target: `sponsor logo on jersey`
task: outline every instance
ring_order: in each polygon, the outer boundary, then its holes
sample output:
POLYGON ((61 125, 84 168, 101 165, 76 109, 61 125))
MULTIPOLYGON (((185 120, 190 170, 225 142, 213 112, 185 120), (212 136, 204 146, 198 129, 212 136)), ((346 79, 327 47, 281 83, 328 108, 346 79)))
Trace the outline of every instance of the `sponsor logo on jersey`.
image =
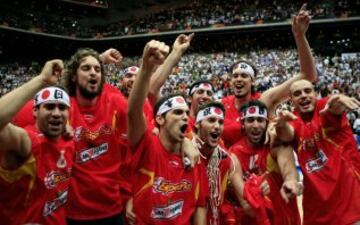
POLYGON ((113 133, 114 131, 110 125, 104 124, 99 129, 95 131, 91 131, 86 128, 82 127, 78 127, 75 129, 75 133, 74 135, 75 141, 79 141, 92 142, 99 137, 104 135, 108 135, 113 133))
POLYGON ((84 163, 90 160, 93 160, 104 154, 108 151, 108 143, 104 143, 100 145, 99 146, 87 149, 86 149, 76 152, 76 157, 75 161, 78 163, 84 163))
POLYGON ((173 183, 170 181, 163 179, 165 178, 159 177, 161 178, 155 178, 154 184, 153 187, 153 191, 158 193, 167 194, 175 192, 184 192, 191 191, 192 187, 192 183, 187 180, 182 180, 178 183, 173 183))
POLYGON ((66 191, 59 193, 59 196, 53 200, 51 201, 46 202, 43 209, 43 216, 45 217, 50 215, 55 211, 61 206, 66 203, 68 194, 68 190, 64 190, 66 191))
POLYGON ((319 170, 323 168, 328 160, 328 159, 325 153, 321 150, 320 149, 315 158, 309 160, 305 165, 307 172, 311 173, 319 170))
POLYGON ((44 178, 44 184, 48 190, 56 187, 59 183, 67 181, 70 178, 71 174, 71 168, 67 168, 69 169, 66 171, 53 171, 48 172, 44 178))
POLYGON ((151 218, 156 219, 172 219, 182 214, 182 211, 184 202, 183 200, 179 200, 181 201, 174 202, 166 206, 157 207, 153 207, 151 214, 151 218))
POLYGON ((303 140, 302 143, 302 149, 310 151, 312 151, 316 150, 317 146, 317 145, 315 144, 320 142, 320 135, 319 133, 315 133, 312 137, 313 138, 303 140))

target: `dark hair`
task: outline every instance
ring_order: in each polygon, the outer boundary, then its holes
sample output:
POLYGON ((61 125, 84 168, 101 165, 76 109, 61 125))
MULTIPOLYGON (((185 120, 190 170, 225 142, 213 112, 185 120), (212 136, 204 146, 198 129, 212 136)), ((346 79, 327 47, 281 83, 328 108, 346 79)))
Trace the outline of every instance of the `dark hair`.
POLYGON ((76 93, 76 85, 74 81, 72 80, 77 74, 77 70, 83 58, 88 57, 86 56, 91 56, 97 59, 100 64, 102 78, 101 76, 101 89, 105 81, 104 68, 99 57, 99 53, 96 51, 90 48, 81 48, 80 50, 79 48, 66 64, 66 68, 64 78, 64 85, 66 88, 70 96, 74 96, 76 93))
POLYGON ((258 106, 260 110, 264 110, 265 112, 265 109, 268 113, 268 109, 266 105, 262 102, 258 100, 252 100, 250 101, 249 101, 245 103, 241 106, 240 113, 242 118, 242 116, 244 111, 246 111, 246 109, 252 106, 258 106))
POLYGON ((211 85, 212 91, 215 92, 215 89, 212 83, 208 80, 199 80, 191 84, 191 86, 190 86, 188 95, 191 96, 192 96, 191 93, 194 88, 199 86, 199 85, 203 83, 207 83, 211 85))

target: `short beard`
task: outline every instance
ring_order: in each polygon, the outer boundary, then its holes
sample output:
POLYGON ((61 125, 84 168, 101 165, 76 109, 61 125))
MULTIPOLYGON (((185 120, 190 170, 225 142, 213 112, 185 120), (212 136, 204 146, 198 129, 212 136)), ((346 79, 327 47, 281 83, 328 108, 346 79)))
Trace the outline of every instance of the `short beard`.
POLYGON ((264 145, 266 136, 266 129, 262 136, 260 140, 261 141, 259 141, 255 143, 250 141, 254 146, 255 147, 262 147, 264 145))
POLYGON ((97 91, 93 92, 88 91, 87 89, 79 85, 78 86, 80 93, 84 98, 91 100, 97 97, 101 92, 103 88, 103 83, 101 83, 97 91))

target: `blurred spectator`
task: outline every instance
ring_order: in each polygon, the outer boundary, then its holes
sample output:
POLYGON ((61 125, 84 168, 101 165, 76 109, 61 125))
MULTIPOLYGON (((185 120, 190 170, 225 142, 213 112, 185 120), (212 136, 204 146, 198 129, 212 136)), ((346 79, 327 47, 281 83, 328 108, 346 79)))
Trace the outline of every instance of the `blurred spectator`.
MULTIPOLYGON (((199 28, 221 27, 225 26, 282 22, 290 19, 292 14, 299 8, 299 4, 294 4, 294 1, 271 1, 259 0, 255 1, 245 0, 207 0, 195 1, 178 8, 167 8, 155 13, 149 13, 142 17, 134 16, 125 21, 119 21, 103 24, 91 25, 88 20, 89 15, 95 22, 98 17, 100 22, 105 17, 110 15, 89 11, 85 9, 76 11, 71 8, 48 2, 38 2, 33 0, 24 4, 17 1, 10 2, 0 1, 1 12, 0 19, 0 25, 14 27, 37 32, 42 32, 74 37, 89 38, 97 38, 146 33, 152 33, 175 30, 185 30, 199 28)), ((343 0, 339 1, 325 0, 313 1, 309 6, 314 19, 333 18, 345 18, 359 15, 360 2, 343 0)))

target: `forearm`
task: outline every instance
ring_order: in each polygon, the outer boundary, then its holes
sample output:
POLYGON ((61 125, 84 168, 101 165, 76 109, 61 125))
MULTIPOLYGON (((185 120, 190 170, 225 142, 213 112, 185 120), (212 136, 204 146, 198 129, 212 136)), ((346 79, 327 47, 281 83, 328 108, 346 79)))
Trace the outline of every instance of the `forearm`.
POLYGON ((294 36, 299 56, 300 66, 300 71, 303 75, 302 79, 306 79, 312 82, 316 81, 317 79, 317 74, 313 55, 312 55, 310 47, 306 37, 305 34, 294 34, 294 36))
POLYGON ((283 178, 284 182, 287 181, 298 181, 299 179, 295 164, 295 161, 292 149, 290 146, 286 146, 282 145, 283 146, 279 146, 275 149, 273 149, 277 154, 277 160, 281 174, 283 178))
POLYGON ((195 210, 195 212, 193 218, 193 225, 206 225, 206 208, 204 207, 197 207, 195 210))
POLYGON ((231 154, 232 161, 234 165, 234 170, 233 174, 230 175, 230 181, 232 185, 237 198, 239 202, 240 203, 244 202, 243 196, 244 186, 243 175, 240 163, 237 158, 234 154, 231 154))
POLYGON ((150 79, 151 74, 150 70, 147 70, 142 67, 139 72, 138 77, 135 81, 134 85, 129 97, 127 117, 127 131, 129 143, 130 147, 134 147, 140 140, 146 130, 146 123, 143 112, 143 107, 146 97, 148 93, 149 86, 148 86, 150 79))
POLYGON ((4 127, 4 126, 10 122, 12 118, 21 108, 28 101, 33 98, 36 93, 42 88, 46 86, 46 84, 42 79, 40 76, 37 76, 31 80, 23 85, 12 91, 7 94, 1 98, 0 99, 0 128, 4 127))
POLYGON ((30 140, 25 130, 19 127, 14 126, 10 123, 9 123, 3 127, 0 131, 0 147, 1 145, 0 151, 11 151, 16 152, 17 156, 24 157, 25 157, 29 154, 31 146, 30 140))
POLYGON ((285 122, 285 124, 280 126, 276 126, 276 130, 277 138, 281 141, 287 143, 291 142, 294 138, 294 131, 290 124, 287 122, 285 122))
POLYGON ((165 60, 163 64, 156 70, 150 81, 149 95, 151 95, 157 97, 161 87, 163 86, 165 82, 168 78, 172 71, 174 67, 179 61, 183 53, 181 51, 177 50, 173 50, 168 56, 165 60))
POLYGON ((132 90, 129 97, 128 106, 128 112, 129 116, 142 115, 143 107, 145 101, 149 91, 149 85, 151 74, 152 73, 148 70, 141 67, 138 76, 139 78, 135 80, 132 90))

